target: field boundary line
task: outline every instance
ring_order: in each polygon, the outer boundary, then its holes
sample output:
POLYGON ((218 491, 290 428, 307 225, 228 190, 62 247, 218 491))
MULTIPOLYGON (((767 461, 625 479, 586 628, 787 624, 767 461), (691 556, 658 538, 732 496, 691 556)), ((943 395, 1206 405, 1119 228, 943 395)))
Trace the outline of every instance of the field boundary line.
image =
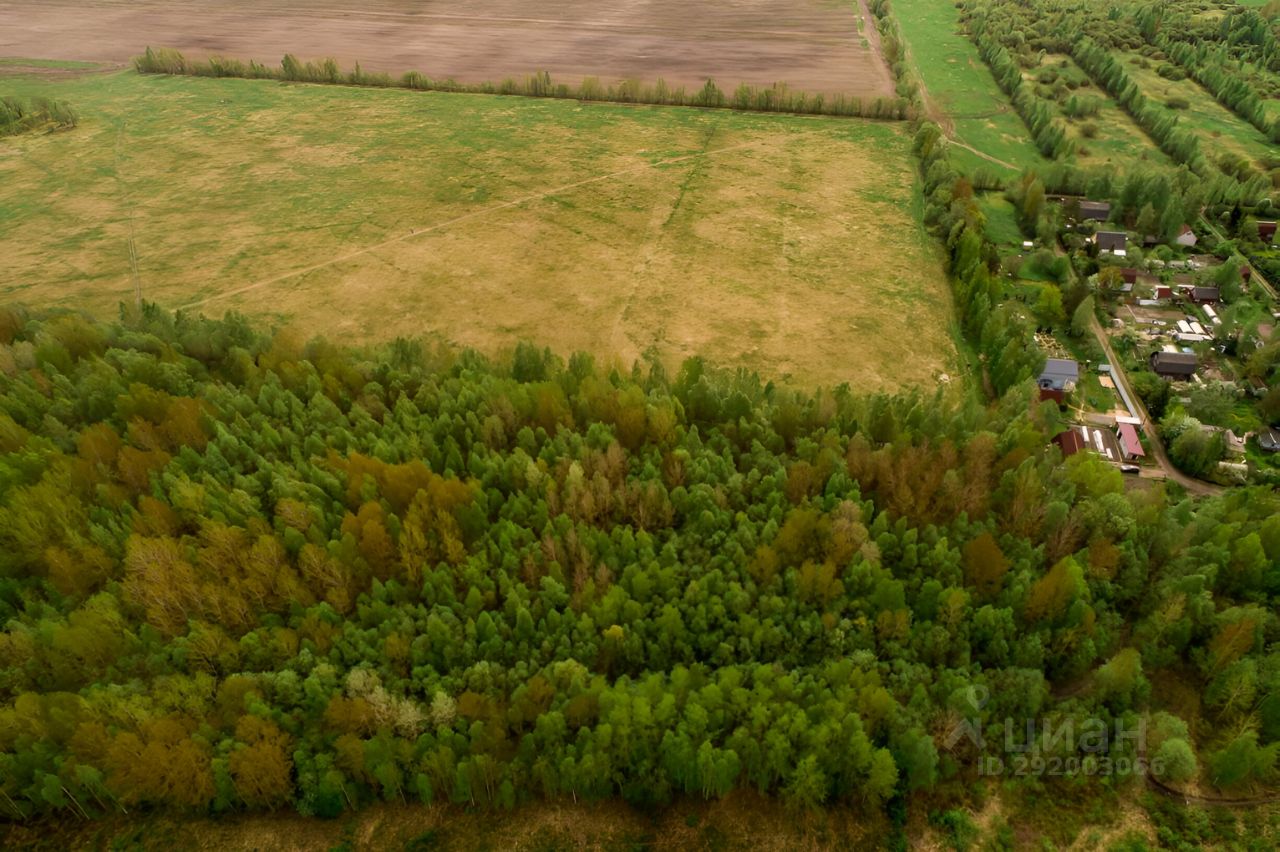
MULTIPOLYGON (((652 232, 651 238, 645 240, 639 252, 637 261, 633 264, 624 300, 613 323, 610 340, 615 351, 621 351, 623 347, 619 343, 619 339, 626 343, 625 327, 627 320, 651 263, 654 259, 672 221, 682 206, 690 183, 696 175, 700 164, 697 158, 690 157, 693 165, 680 182, 670 207, 659 222, 660 210, 656 209, 645 230, 652 232)), ((699 155, 706 154, 721 126, 718 119, 708 126, 699 155)), ((664 339, 666 332, 665 319, 655 334, 655 339, 664 339)))
POLYGON ((217 300, 239 295, 301 276, 366 255, 386 247, 441 230, 472 219, 546 198, 584 186, 667 165, 763 145, 761 140, 708 151, 702 151, 642 164, 613 172, 584 179, 461 215, 423 228, 417 228, 382 241, 321 262, 280 274, 227 291, 181 305, 180 310, 196 308, 217 300))
POLYGON ((864 30, 862 37, 866 40, 869 49, 877 60, 876 64, 886 91, 897 94, 895 82, 884 52, 880 33, 877 25, 877 21, 870 9, 866 0, 857 0, 859 15, 863 22, 864 30))
POLYGON ((128 229, 127 246, 136 305, 138 309, 142 308, 143 300, 135 238, 134 213, 134 206, 128 182, 120 176, 120 151, 127 121, 123 119, 117 126, 116 138, 113 148, 113 167, 116 181, 121 189, 121 196, 125 204, 128 216, 128 229))

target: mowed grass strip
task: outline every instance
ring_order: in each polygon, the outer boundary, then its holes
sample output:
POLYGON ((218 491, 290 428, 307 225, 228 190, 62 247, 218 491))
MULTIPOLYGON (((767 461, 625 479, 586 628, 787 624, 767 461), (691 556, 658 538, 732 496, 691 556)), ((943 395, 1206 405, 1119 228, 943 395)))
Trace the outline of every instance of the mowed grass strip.
MULTIPOLYGON (((1045 163, 1021 120, 999 87, 971 41, 958 28, 958 11, 951 0, 893 0, 892 6, 908 48, 930 98, 945 114, 944 123, 950 124, 957 139, 992 157, 1020 168, 1045 163)), ((957 152, 959 163, 993 169, 992 163, 965 152, 957 152)))
POLYGON ((254 81, 151 77, 122 72, 56 80, 31 76, 0 78, 9 93, 54 96, 74 104, 83 119, 76 131, 22 139, 0 147, 0 240, 7 248, 0 299, 79 308, 110 316, 134 295, 127 242, 133 235, 143 296, 168 308, 187 306, 214 315, 232 309, 356 343, 423 334, 497 353, 524 339, 629 362, 651 349, 671 361, 694 354, 805 382, 846 382, 865 389, 929 383, 952 363, 950 300, 939 254, 916 218, 917 189, 904 124, 463 95, 363 90, 254 81))

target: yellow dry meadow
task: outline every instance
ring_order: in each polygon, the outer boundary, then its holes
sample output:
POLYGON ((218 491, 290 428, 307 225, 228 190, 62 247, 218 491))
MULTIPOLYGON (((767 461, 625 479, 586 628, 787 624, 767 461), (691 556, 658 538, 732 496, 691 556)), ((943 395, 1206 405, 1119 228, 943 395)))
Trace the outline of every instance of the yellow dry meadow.
POLYGON ((0 300, 81 309, 108 317, 134 298, 218 316, 230 309, 352 344, 423 335, 497 355, 528 339, 565 355, 580 349, 626 366, 650 350, 672 364, 691 354, 803 383, 848 383, 862 390, 935 385, 941 372, 955 372, 950 300, 939 250, 921 227, 906 125, 867 121, 229 80, 145 77, 129 72, 52 74, 11 72, 0 81, 9 94, 52 96, 72 103, 83 119, 75 129, 0 142, 0 241, 7 249, 0 275, 0 300))

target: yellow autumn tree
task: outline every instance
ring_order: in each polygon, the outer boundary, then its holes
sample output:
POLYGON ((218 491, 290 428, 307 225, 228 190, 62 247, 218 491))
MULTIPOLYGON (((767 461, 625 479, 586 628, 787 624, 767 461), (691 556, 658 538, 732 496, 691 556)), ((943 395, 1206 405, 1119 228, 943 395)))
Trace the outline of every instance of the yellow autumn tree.
POLYGON ((289 754, 290 738, 273 723, 252 715, 241 716, 236 726, 236 740, 244 744, 230 754, 228 765, 236 791, 249 807, 271 809, 288 802, 293 793, 292 770, 293 766, 289 754))
POLYGON ((1059 561, 1042 577, 1033 584, 1028 594, 1025 609, 1026 621, 1033 623, 1055 619, 1062 615, 1078 594, 1083 582, 1083 574, 1078 564, 1069 556, 1059 561))
POLYGON ((989 532, 984 532, 964 545, 962 552, 963 565, 967 582, 978 590, 980 596, 989 599, 999 593, 1010 563, 995 539, 989 532))

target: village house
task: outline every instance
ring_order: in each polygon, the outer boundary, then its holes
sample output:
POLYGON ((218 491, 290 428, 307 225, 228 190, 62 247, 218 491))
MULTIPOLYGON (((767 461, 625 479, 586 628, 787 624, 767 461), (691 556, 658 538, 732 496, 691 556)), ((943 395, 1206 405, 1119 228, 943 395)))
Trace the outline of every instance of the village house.
POLYGON ((1051 399, 1061 405, 1065 400, 1066 395, 1073 391, 1079 379, 1079 367, 1075 360, 1050 358, 1046 360, 1045 366, 1038 379, 1038 385, 1040 389, 1039 397, 1041 401, 1051 399))
POLYGON ((1126 251, 1127 236, 1124 232, 1104 231, 1098 231, 1094 236, 1094 242, 1100 251, 1110 252, 1122 257, 1126 251))
POLYGON ((1150 357, 1150 364, 1153 372, 1164 378, 1183 380, 1188 380, 1197 372, 1198 362, 1197 356, 1193 353, 1160 351, 1153 353, 1150 357))
POLYGON ((1198 238, 1192 229, 1187 225, 1183 225, 1178 235, 1175 239, 1175 244, 1186 247, 1193 247, 1198 243, 1198 238))
POLYGON ((1190 300, 1196 304, 1205 305, 1210 305, 1219 303, 1220 299, 1220 291, 1218 287, 1210 286, 1194 286, 1190 292, 1190 300))
POLYGON ((1084 446, 1083 439, 1075 427, 1064 431, 1054 436, 1051 442, 1058 446, 1064 458, 1069 457, 1083 450, 1084 446))
POLYGON ((1257 224, 1260 241, 1266 245, 1270 245, 1274 242, 1277 231, 1277 223, 1273 221, 1265 222, 1260 220, 1257 224))
POLYGON ((1134 424, 1126 422, 1117 422, 1116 427, 1117 439, 1119 447, 1124 459, 1128 461, 1136 461, 1146 456, 1141 444, 1138 432, 1134 424))

